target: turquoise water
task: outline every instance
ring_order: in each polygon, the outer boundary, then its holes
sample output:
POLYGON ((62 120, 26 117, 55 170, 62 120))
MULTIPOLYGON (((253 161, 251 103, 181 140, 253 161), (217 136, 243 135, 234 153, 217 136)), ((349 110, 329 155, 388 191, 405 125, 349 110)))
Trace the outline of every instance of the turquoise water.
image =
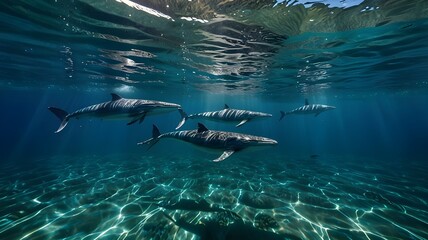
POLYGON ((426 70, 428 66, 428 3, 424 1, 322 1, 315 3, 297 1, 59 1, 38 0, 34 1, 1 1, 0 6, 0 109, 1 153, 0 168, 0 239, 428 239, 427 169, 428 113, 425 106, 428 101, 426 70), (180 104, 187 114, 221 110, 226 104, 233 108, 270 113, 272 117, 248 122, 238 128, 232 123, 189 118, 180 130, 194 130, 200 121, 210 130, 235 132, 271 138, 278 142, 277 146, 239 150, 221 163, 212 162, 223 153, 164 138, 151 148, 136 144, 152 137, 153 123, 164 133, 174 131, 181 118, 178 111, 145 117, 144 122, 127 125, 129 121, 92 118, 72 119, 60 133, 54 133, 61 123, 47 108, 53 106, 72 112, 80 108, 111 100, 110 92, 126 98, 150 99, 180 104), (323 104, 337 107, 316 116, 291 114, 280 121, 280 111, 288 112, 305 104, 305 98, 311 104, 323 104))

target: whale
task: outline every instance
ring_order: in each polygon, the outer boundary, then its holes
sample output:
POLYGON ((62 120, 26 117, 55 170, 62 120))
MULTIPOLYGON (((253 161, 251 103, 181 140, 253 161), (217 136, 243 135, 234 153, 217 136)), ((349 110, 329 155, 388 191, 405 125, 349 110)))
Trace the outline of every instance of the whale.
POLYGON ((92 118, 111 119, 127 119, 128 121, 127 126, 137 122, 142 123, 146 116, 159 114, 174 111, 182 107, 178 104, 152 100, 132 99, 123 98, 117 94, 111 93, 112 98, 111 101, 101 103, 85 107, 77 110, 71 113, 69 113, 59 108, 53 107, 48 107, 49 110, 60 119, 61 123, 59 127, 54 133, 60 133, 67 125, 70 119, 92 118))
POLYGON ((280 112, 281 115, 279 120, 282 120, 286 115, 297 114, 315 114, 315 117, 319 115, 321 113, 330 110, 334 109, 337 107, 327 105, 317 104, 309 104, 308 100, 306 98, 305 101, 305 105, 295 109, 287 112, 281 111, 280 112))
POLYGON ((235 109, 230 108, 226 103, 223 110, 215 111, 205 112, 187 115, 183 110, 179 110, 182 117, 182 120, 176 128, 176 130, 183 126, 187 119, 203 119, 215 121, 234 122, 238 123, 235 127, 239 127, 251 120, 272 117, 272 114, 260 112, 251 111, 247 110, 235 109))
POLYGON ((249 148, 264 146, 272 146, 277 144, 277 141, 269 138, 244 134, 232 132, 208 130, 202 123, 198 123, 198 128, 194 130, 190 130, 170 132, 161 134, 156 125, 153 125, 152 138, 142 142, 139 142, 138 145, 149 145, 149 149, 161 139, 170 138, 186 142, 208 149, 214 149, 223 151, 220 157, 212 161, 219 162, 224 160, 231 156, 234 153, 249 148))

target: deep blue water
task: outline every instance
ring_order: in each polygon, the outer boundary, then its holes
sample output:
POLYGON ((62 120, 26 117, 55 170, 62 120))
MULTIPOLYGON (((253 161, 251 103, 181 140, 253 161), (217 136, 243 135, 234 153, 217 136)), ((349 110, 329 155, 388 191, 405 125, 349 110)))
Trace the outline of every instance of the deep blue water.
MULTIPOLYGON (((212 130, 226 130, 270 137, 278 141, 279 145, 268 152, 285 157, 296 155, 302 156, 319 155, 335 155, 371 157, 378 157, 400 162, 417 161, 424 161, 428 152, 426 145, 428 138, 428 116, 426 109, 427 96, 421 94, 409 96, 408 94, 401 95, 385 94, 374 96, 357 97, 335 96, 329 98, 316 96, 308 100, 312 102, 322 102, 338 108, 315 117, 311 115, 289 115, 279 122, 280 110, 290 110, 304 105, 304 98, 287 101, 269 101, 256 96, 237 95, 221 96, 221 101, 215 93, 198 93, 186 98, 162 94, 160 99, 170 102, 180 102, 187 113, 221 110, 225 103, 232 107, 265 112, 273 114, 272 118, 250 122, 237 129, 236 124, 189 119, 182 129, 195 129, 198 121, 204 123, 212 130)), ((180 119, 178 111, 156 116, 149 116, 140 124, 126 125, 127 120, 72 119, 64 131, 58 134, 52 133, 58 128, 60 121, 46 109, 51 106, 60 106, 64 109, 75 110, 85 106, 110 100, 110 94, 106 92, 86 93, 72 90, 68 91, 43 90, 2 90, 1 107, 6 114, 1 118, 4 157, 6 161, 25 160, 58 154, 118 154, 145 154, 135 143, 151 137, 152 124, 156 124, 162 132, 174 131, 180 119)), ((141 95, 148 99, 158 99, 156 93, 143 93, 123 93, 122 97, 137 98, 141 95)), ((179 154, 183 151, 188 152, 192 147, 178 143, 175 150, 168 150, 168 154, 179 154)))
POLYGON ((61 1, 40 0, 36 1, 1 1, 0 6, 0 155, 0 239, 409 239, 428 239, 428 182, 426 178, 428 147, 428 78, 428 2, 422 1, 320 1, 313 3, 282 1, 61 1), (279 142, 276 146, 253 151, 241 150, 220 163, 211 162, 222 152, 210 152, 182 142, 163 139, 149 150, 136 144, 152 137, 152 124, 157 125, 162 133, 174 131, 180 119, 178 111, 146 117, 142 123, 127 125, 128 120, 72 119, 63 131, 54 134, 60 122, 47 108, 53 106, 72 112, 80 108, 111 100, 110 92, 124 97, 165 101, 180 104, 188 114, 220 110, 226 104, 233 108, 272 113, 271 118, 249 122, 238 128, 229 123, 189 119, 180 130, 193 130, 200 121, 211 130, 236 132, 272 138, 279 142), (311 104, 328 104, 337 108, 317 115, 288 115, 279 122, 280 111, 289 111, 304 105, 305 99, 311 104))

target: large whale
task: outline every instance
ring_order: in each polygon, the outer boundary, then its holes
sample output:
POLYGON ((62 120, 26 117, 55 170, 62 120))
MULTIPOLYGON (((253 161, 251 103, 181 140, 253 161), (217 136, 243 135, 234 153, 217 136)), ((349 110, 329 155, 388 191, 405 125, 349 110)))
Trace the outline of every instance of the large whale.
POLYGON ((222 161, 229 157, 234 153, 250 147, 276 145, 278 141, 263 137, 231 132, 209 130, 202 124, 198 122, 198 129, 186 131, 178 131, 161 134, 156 125, 153 125, 153 129, 152 138, 142 142, 138 143, 140 145, 149 144, 149 148, 163 138, 170 138, 179 140, 210 149, 222 150, 223 154, 212 161, 217 162, 222 161))
POLYGON ((321 113, 328 110, 334 109, 337 107, 319 104, 309 104, 308 100, 306 98, 305 100, 305 105, 288 112, 280 111, 281 115, 279 120, 282 120, 286 115, 295 114, 315 114, 315 117, 319 115, 321 113))
POLYGON ((240 126, 251 120, 269 117, 272 117, 272 115, 267 113, 251 111, 246 110, 234 109, 230 108, 226 103, 223 110, 218 111, 204 112, 195 114, 187 115, 183 110, 179 110, 182 116, 182 120, 176 128, 177 130, 184 124, 187 119, 204 119, 216 121, 237 122, 236 128, 240 126))
POLYGON ((146 116, 169 112, 179 109, 181 110, 181 106, 177 104, 165 102, 139 99, 127 99, 113 93, 111 101, 106 102, 93 105, 79 109, 69 114, 64 110, 54 107, 47 108, 60 119, 61 123, 58 129, 55 133, 59 132, 65 128, 69 120, 73 118, 79 119, 80 118, 85 118, 89 117, 113 119, 125 119, 129 120, 128 125, 132 124, 138 121, 141 123, 146 116))

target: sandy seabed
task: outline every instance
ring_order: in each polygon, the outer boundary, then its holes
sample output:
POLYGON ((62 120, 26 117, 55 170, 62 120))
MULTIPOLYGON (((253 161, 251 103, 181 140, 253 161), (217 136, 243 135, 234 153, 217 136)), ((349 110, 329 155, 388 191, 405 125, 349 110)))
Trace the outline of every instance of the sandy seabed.
POLYGON ((59 156, 38 160, 29 166, 22 164, 4 164, 0 170, 0 239, 239 239, 268 239, 428 239, 428 185, 425 176, 426 166, 417 164, 404 168, 400 165, 375 163, 378 161, 343 161, 340 156, 313 156, 306 158, 283 158, 255 159, 248 156, 232 158, 220 163, 214 163, 205 158, 200 159, 183 157, 165 158, 154 156, 123 157, 119 156, 59 156))

